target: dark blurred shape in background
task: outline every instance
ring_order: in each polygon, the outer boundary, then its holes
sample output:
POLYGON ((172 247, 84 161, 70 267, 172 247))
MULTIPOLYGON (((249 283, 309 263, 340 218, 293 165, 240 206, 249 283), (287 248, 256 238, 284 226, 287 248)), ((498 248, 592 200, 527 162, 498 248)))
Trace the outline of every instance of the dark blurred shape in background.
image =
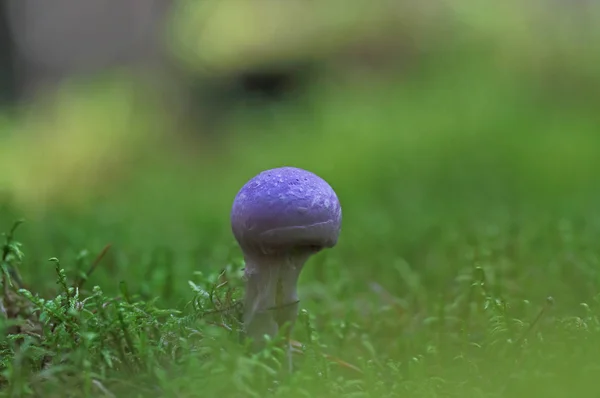
POLYGON ((17 99, 16 71, 16 67, 15 63, 16 57, 12 33, 9 28, 10 20, 10 16, 8 12, 7 2, 5 0, 0 6, 0 103, 3 105, 12 103, 17 99))
POLYGON ((150 81, 172 93, 179 109, 189 108, 187 115, 203 115, 194 122, 210 122, 227 115, 226 110, 238 104, 280 100, 306 86, 327 63, 341 65, 347 71, 354 66, 381 68, 400 57, 407 63, 410 37, 401 35, 400 29, 389 24, 398 18, 375 5, 348 7, 349 19, 336 21, 318 15, 333 8, 293 2, 283 5, 268 1, 218 3, 209 1, 201 6, 188 1, 158 0, 101 0, 90 2, 71 0, 46 1, 42 0, 8 0, 2 3, 1 48, 2 97, 10 103, 33 100, 42 93, 54 92, 65 80, 75 78, 84 79, 112 71, 126 68, 136 74, 146 74, 150 81), (180 60, 174 58, 164 33, 180 30, 187 31, 183 38, 186 43, 176 43, 175 47, 193 47, 197 40, 203 47, 191 49, 184 57, 191 58, 192 69, 183 67, 180 60), (364 15, 365 27, 360 27, 361 12, 364 8, 375 10, 369 15, 364 15), (174 25, 183 25, 169 28, 168 21, 174 8, 176 16, 174 25), (228 32, 240 28, 248 32, 228 36, 228 32), (255 35, 249 41, 244 38, 255 35))
POLYGON ((6 0, 2 4, 4 19, 3 31, 8 30, 12 39, 7 38, 6 48, 11 48, 5 61, 17 65, 13 78, 18 81, 18 98, 32 99, 40 90, 53 89, 65 79, 102 72, 109 68, 131 66, 141 69, 157 70, 163 67, 165 61, 162 40, 165 19, 172 1, 168 0, 102 0, 87 2, 72 0, 60 0, 49 2, 42 0, 6 0))

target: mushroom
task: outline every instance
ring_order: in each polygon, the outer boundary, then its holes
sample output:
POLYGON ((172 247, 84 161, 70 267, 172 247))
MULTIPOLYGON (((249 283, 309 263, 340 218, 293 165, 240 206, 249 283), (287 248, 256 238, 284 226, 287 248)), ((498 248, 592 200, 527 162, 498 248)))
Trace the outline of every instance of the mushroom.
POLYGON ((292 167, 282 167, 261 172, 245 184, 236 195, 231 212, 232 231, 244 255, 246 287, 243 319, 246 335, 253 340, 255 349, 261 349, 264 335, 274 337, 285 324, 290 323, 287 332, 289 366, 291 370, 291 352, 289 344, 289 335, 298 315, 297 283, 305 262, 314 254, 324 249, 333 247, 337 242, 341 226, 342 212, 336 193, 326 181, 309 171, 292 167))

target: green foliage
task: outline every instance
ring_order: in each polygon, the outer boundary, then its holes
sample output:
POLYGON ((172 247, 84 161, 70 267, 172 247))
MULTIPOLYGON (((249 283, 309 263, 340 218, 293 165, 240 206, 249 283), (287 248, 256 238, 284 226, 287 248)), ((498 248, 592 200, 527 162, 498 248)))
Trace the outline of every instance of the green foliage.
MULTIPOLYGON (((146 300, 131 292, 126 282, 120 282, 117 296, 106 295, 98 285, 87 292, 82 284, 72 284, 57 258, 52 258, 58 288, 55 297, 45 298, 11 282, 11 269, 24 261, 20 244, 14 239, 14 228, 5 237, 3 268, 5 272, 4 316, 1 324, 6 336, 0 348, 3 387, 0 396, 238 396, 342 396, 346 397, 443 396, 526 396, 533 393, 551 396, 593 392, 597 353, 600 346, 600 303, 596 295, 578 306, 555 304, 553 299, 530 301, 523 299, 536 291, 510 292, 509 279, 484 265, 459 270, 449 291, 430 290, 422 279, 404 261, 392 266, 404 295, 391 294, 392 285, 372 284, 371 298, 359 281, 353 281, 352 291, 364 297, 352 297, 346 292, 348 280, 331 281, 329 295, 346 296, 345 302, 325 306, 306 303, 313 310, 302 309, 295 334, 303 343, 295 360, 297 370, 292 376, 285 372, 285 355, 277 338, 258 354, 247 354, 241 339, 239 291, 241 286, 239 266, 230 265, 218 272, 196 272, 189 282, 188 303, 179 310, 162 309, 158 298, 146 300), (352 362, 346 365, 335 357, 352 362)), ((482 252, 493 241, 477 234, 480 241, 471 248, 482 252)), ((444 243, 436 238, 430 240, 432 247, 444 243)))

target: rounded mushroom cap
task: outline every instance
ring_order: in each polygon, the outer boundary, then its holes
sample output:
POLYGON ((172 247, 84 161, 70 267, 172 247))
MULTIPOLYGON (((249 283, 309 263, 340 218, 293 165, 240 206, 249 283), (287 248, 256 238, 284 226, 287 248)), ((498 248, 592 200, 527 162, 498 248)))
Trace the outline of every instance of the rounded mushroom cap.
POLYGON ((337 242, 341 226, 341 207, 336 194, 328 183, 313 173, 295 167, 284 167, 263 171, 246 183, 237 194, 232 207, 231 218, 232 231, 242 250, 247 252, 252 251, 265 254, 285 252, 294 249, 306 249, 317 251, 323 248, 333 247, 337 242))

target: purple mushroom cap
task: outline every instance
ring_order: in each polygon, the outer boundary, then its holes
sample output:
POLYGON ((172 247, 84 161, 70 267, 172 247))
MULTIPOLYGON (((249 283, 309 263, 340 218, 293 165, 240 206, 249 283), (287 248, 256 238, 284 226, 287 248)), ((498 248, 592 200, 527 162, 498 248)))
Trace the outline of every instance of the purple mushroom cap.
POLYGON ((295 167, 283 167, 261 172, 244 185, 235 198, 231 214, 232 231, 241 248, 245 251, 251 252, 256 251, 264 254, 282 252, 292 249, 301 248, 316 250, 333 247, 337 242, 340 231, 342 215, 340 203, 335 192, 327 182, 313 173, 295 167))

